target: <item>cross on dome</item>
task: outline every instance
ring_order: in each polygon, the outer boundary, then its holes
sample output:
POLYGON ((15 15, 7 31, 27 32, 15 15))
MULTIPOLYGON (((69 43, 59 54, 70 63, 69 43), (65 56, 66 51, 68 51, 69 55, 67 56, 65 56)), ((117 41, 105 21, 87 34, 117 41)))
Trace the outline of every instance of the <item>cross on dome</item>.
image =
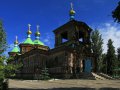
POLYGON ((31 24, 28 24, 28 30, 30 30, 31 26, 31 24))
POLYGON ((71 1, 70 6, 71 4, 71 8, 73 11, 73 3, 71 1))
POLYGON ((39 27, 41 26, 37 25, 36 28, 37 26, 37 31, 39 31, 39 27))

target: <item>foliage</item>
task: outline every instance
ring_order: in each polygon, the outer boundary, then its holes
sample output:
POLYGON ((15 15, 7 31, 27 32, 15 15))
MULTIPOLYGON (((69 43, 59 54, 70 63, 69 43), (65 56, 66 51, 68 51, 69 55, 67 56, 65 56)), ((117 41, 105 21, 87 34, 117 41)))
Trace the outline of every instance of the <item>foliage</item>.
POLYGON ((48 71, 49 70, 45 67, 41 72, 40 78, 42 79, 40 80, 46 80, 50 79, 48 71))
POLYGON ((93 31, 91 35, 91 48, 93 52, 95 57, 96 63, 97 64, 98 68, 96 67, 96 69, 97 71, 101 71, 101 68, 102 68, 102 52, 103 52, 102 45, 103 45, 103 40, 101 35, 98 30, 93 31), (99 65, 99 66, 98 65, 99 65))
POLYGON ((6 60, 8 59, 4 56, 3 55, 0 59, 0 87, 1 89, 2 85, 4 82, 6 80, 10 77, 15 76, 15 70, 20 67, 22 67, 20 65, 6 64, 5 65, 5 60, 6 60))
POLYGON ((104 54, 106 53, 102 54, 102 61, 101 59, 102 63, 101 61, 102 65, 101 68, 101 72, 106 73, 107 73, 106 70, 107 72, 106 60, 106 54, 104 54))
POLYGON ((118 63, 118 67, 120 67, 120 46, 117 50, 117 57, 118 63))
POLYGON ((9 58, 8 58, 2 54, 5 52, 5 51, 7 47, 6 38, 6 34, 3 28, 2 23, 0 20, 0 89, 4 90, 6 89, 2 87, 7 85, 7 82, 8 78, 15 75, 15 70, 19 68, 20 67, 22 66, 20 65, 15 65, 8 63, 7 62, 13 59, 9 58))
POLYGON ((115 53, 115 47, 113 46, 113 42, 110 38, 108 41, 107 47, 108 47, 106 58, 107 72, 107 74, 112 75, 113 75, 113 72, 117 65, 117 62, 115 61, 117 61, 115 53))
POLYGON ((120 46, 117 50, 117 57, 114 70, 114 75, 112 75, 116 78, 120 78, 120 46))
POLYGON ((3 28, 2 21, 0 21, 0 55, 5 51, 7 46, 6 43, 6 34, 3 28))
POLYGON ((118 5, 114 11, 112 12, 112 16, 116 22, 120 23, 120 0, 118 4, 118 5))
POLYGON ((5 59, 2 55, 3 53, 6 49, 6 34, 3 28, 2 21, 0 19, 0 89, 2 89, 2 87, 5 75, 4 77, 4 67, 5 69, 4 63, 4 59, 5 59))

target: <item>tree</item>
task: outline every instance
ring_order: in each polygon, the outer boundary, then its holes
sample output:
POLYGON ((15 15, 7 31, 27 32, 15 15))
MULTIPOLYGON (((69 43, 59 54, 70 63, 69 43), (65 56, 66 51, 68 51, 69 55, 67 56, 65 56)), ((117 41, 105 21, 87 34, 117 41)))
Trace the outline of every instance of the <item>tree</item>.
POLYGON ((106 53, 105 53, 103 54, 102 55, 102 61, 101 59, 102 63, 101 72, 106 73, 107 73, 107 69, 106 60, 106 53))
POLYGON ((6 65, 4 64, 5 60, 6 60, 10 59, 5 57, 6 56, 1 56, 0 59, 0 90, 2 89, 3 90, 7 90, 4 88, 7 88, 9 86, 3 87, 3 85, 7 85, 8 79, 10 77, 15 76, 15 72, 14 71, 20 67, 22 66, 18 65, 8 64, 6 65))
POLYGON ((10 63, 6 64, 5 63, 6 60, 6 63, 12 59, 10 58, 8 58, 2 54, 5 52, 5 51, 7 47, 6 36, 6 34, 3 28, 2 22, 0 20, 0 90, 6 90, 7 86, 7 81, 10 76, 14 76, 15 75, 14 71, 21 66, 17 65, 9 64, 10 63))
POLYGON ((120 46, 117 50, 117 55, 118 65, 120 68, 120 46))
POLYGON ((118 5, 114 11, 112 12, 112 16, 116 22, 120 23, 120 2, 119 0, 118 5))
POLYGON ((109 38, 107 46, 108 48, 106 58, 107 72, 107 74, 112 75, 113 75, 113 72, 115 68, 117 63, 116 62, 115 48, 113 45, 113 41, 110 39, 109 38))
POLYGON ((44 70, 41 71, 40 79, 42 80, 46 80, 50 79, 48 71, 48 69, 46 67, 42 69, 44 70))
POLYGON ((103 48, 102 50, 103 41, 102 37, 98 30, 96 30, 92 32, 91 37, 91 47, 95 57, 96 65, 97 63, 96 71, 101 71, 102 65, 102 56, 103 48))
POLYGON ((0 21, 0 55, 6 50, 7 46, 6 43, 7 45, 6 40, 6 34, 3 28, 2 21, 0 21))
POLYGON ((6 34, 3 28, 2 21, 0 21, 0 89, 2 89, 4 78, 5 77, 4 72, 4 67, 5 69, 4 63, 4 59, 6 59, 2 56, 3 52, 6 50, 6 34))
POLYGON ((120 46, 117 50, 117 68, 120 68, 120 46))

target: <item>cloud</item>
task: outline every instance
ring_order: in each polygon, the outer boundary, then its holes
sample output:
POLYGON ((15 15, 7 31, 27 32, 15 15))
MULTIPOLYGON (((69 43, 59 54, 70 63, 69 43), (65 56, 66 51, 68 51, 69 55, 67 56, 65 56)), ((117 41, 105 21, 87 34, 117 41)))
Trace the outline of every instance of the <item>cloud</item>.
POLYGON ((43 41, 45 45, 50 47, 51 48, 55 47, 54 46, 54 35, 51 33, 45 33, 45 34, 42 38, 41 36, 41 41, 43 41))
POLYGON ((116 23, 114 23, 108 22, 110 23, 105 23, 100 25, 98 28, 99 30, 102 35, 102 36, 104 43, 103 45, 104 53, 108 52, 107 51, 107 44, 109 39, 112 39, 114 47, 115 47, 115 49, 116 51, 119 46, 120 48, 120 25, 116 23))

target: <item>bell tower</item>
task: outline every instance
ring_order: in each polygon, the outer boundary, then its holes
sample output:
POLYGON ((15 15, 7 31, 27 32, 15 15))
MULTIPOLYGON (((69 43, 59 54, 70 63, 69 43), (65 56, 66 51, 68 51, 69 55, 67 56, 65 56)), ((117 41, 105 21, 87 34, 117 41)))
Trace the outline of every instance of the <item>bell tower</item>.
POLYGON ((83 44, 89 44, 90 42, 90 34, 92 30, 86 23, 79 21, 75 20, 75 12, 73 8, 73 4, 71 2, 71 8, 69 12, 70 17, 70 21, 63 25, 53 31, 55 35, 55 47, 66 46, 74 46, 74 43, 79 42, 83 44))

